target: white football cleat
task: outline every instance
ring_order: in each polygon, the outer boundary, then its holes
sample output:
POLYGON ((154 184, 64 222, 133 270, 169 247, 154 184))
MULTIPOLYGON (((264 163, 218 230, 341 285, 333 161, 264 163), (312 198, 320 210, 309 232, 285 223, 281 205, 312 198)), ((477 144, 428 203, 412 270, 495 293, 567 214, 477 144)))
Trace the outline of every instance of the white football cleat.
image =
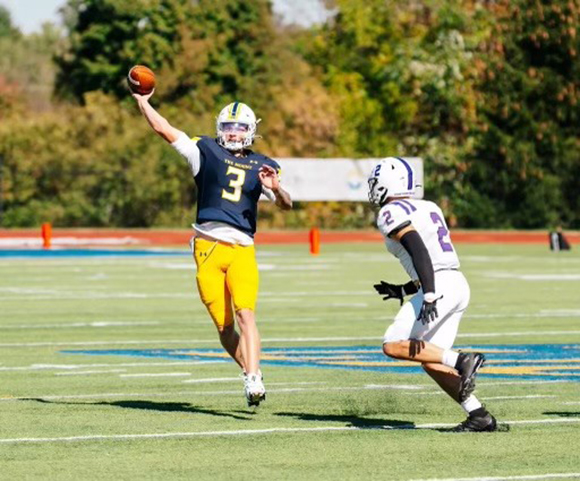
POLYGON ((244 374, 244 391, 248 405, 249 407, 254 406, 258 406, 261 401, 265 400, 266 395, 266 391, 263 383, 261 373, 256 374, 244 374))

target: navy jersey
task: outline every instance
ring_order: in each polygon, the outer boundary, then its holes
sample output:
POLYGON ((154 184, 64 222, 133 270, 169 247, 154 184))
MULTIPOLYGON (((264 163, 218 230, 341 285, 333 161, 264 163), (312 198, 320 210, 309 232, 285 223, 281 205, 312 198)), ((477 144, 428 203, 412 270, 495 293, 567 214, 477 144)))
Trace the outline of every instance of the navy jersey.
POLYGON ((262 186, 257 173, 262 165, 272 166, 279 173, 281 168, 278 163, 268 157, 249 151, 245 157, 236 157, 229 151, 218 144, 216 139, 203 136, 196 142, 200 152, 200 168, 195 178, 198 189, 197 216, 197 223, 201 224, 205 222, 214 221, 222 222, 232 226, 253 237, 256 231, 257 215, 257 204, 262 191, 262 186))

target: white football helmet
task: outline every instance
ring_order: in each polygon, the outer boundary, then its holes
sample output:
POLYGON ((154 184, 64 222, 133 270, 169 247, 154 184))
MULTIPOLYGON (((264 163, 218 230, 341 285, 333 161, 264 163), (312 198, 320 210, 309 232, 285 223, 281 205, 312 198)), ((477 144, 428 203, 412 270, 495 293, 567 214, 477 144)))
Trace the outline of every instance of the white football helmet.
POLYGON ((399 157, 388 157, 381 160, 374 166, 368 179, 369 189, 368 197, 371 204, 375 206, 381 206, 386 202, 388 198, 413 196, 415 192, 415 177, 413 169, 407 161, 399 157))
POLYGON ((246 104, 239 102, 233 102, 222 109, 216 120, 216 126, 218 143, 228 150, 235 151, 241 150, 248 147, 253 143, 256 132, 257 122, 256 117, 252 109, 246 104), (232 134, 237 134, 233 140, 232 134))

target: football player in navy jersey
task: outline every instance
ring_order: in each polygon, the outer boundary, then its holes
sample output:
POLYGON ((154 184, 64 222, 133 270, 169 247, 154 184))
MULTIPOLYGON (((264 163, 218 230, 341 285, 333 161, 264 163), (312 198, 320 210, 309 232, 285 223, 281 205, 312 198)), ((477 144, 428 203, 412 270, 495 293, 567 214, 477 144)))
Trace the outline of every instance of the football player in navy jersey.
POLYGON ((402 286, 382 281, 374 286, 377 291, 385 300, 393 298, 400 301, 401 307, 393 322, 386 330, 383 342, 384 355, 397 359, 420 362, 424 370, 451 398, 461 405, 468 416, 466 420, 454 428, 455 431, 496 431, 497 425, 496 420, 473 394, 476 374, 486 361, 482 353, 462 353, 452 349, 461 319, 469 303, 470 289, 467 281, 460 270, 460 264, 441 210, 436 204, 430 201, 414 199, 415 185, 413 168, 404 158, 389 157, 382 160, 375 165, 369 178, 369 200, 378 210, 377 225, 384 237, 387 249, 398 259, 411 280, 402 286), (413 295, 409 302, 403 303, 406 295, 413 295))
POLYGON ((243 370, 245 395, 249 406, 257 406, 265 397, 265 389, 259 364, 261 348, 260 338, 255 319, 255 311, 259 279, 254 247, 254 235, 256 231, 258 198, 264 194, 283 210, 292 209, 291 197, 280 185, 280 166, 273 160, 250 150, 256 134, 257 121, 254 112, 245 103, 233 102, 222 109, 216 121, 217 137, 190 137, 174 127, 150 105, 149 100, 153 93, 145 95, 133 94, 142 113, 154 131, 169 143, 187 160, 194 176, 198 190, 197 215, 192 242, 192 248, 197 268, 196 280, 200 296, 218 330, 221 344, 243 370), (235 321, 239 325, 240 335, 235 331, 235 321))

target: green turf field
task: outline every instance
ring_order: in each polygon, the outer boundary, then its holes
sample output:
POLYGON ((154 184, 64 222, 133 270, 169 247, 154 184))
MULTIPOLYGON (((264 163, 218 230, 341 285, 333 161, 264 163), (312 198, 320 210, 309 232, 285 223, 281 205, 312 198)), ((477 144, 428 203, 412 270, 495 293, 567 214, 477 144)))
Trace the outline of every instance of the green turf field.
POLYGON ((476 393, 506 428, 499 433, 457 434, 444 431, 465 418, 462 410, 438 390, 424 373, 368 370, 372 363, 356 358, 350 348, 378 354, 384 329, 399 307, 396 301, 384 303, 371 287, 376 280, 406 281, 403 270, 381 245, 324 245, 320 257, 310 257, 305 246, 258 246, 261 280, 258 316, 265 354, 272 363, 262 365, 269 397, 256 411, 246 408, 238 368, 207 349, 219 347, 213 327, 195 291, 195 274, 189 257, 32 259, 0 259, 0 480, 75 480, 368 479, 397 480, 485 478, 535 480, 580 477, 580 249, 554 255, 544 246, 458 245, 463 268, 472 288, 471 305, 461 324, 458 346, 488 346, 500 361, 504 353, 521 352, 524 345, 553 345, 543 359, 526 359, 505 370, 506 376, 481 375, 476 393))

